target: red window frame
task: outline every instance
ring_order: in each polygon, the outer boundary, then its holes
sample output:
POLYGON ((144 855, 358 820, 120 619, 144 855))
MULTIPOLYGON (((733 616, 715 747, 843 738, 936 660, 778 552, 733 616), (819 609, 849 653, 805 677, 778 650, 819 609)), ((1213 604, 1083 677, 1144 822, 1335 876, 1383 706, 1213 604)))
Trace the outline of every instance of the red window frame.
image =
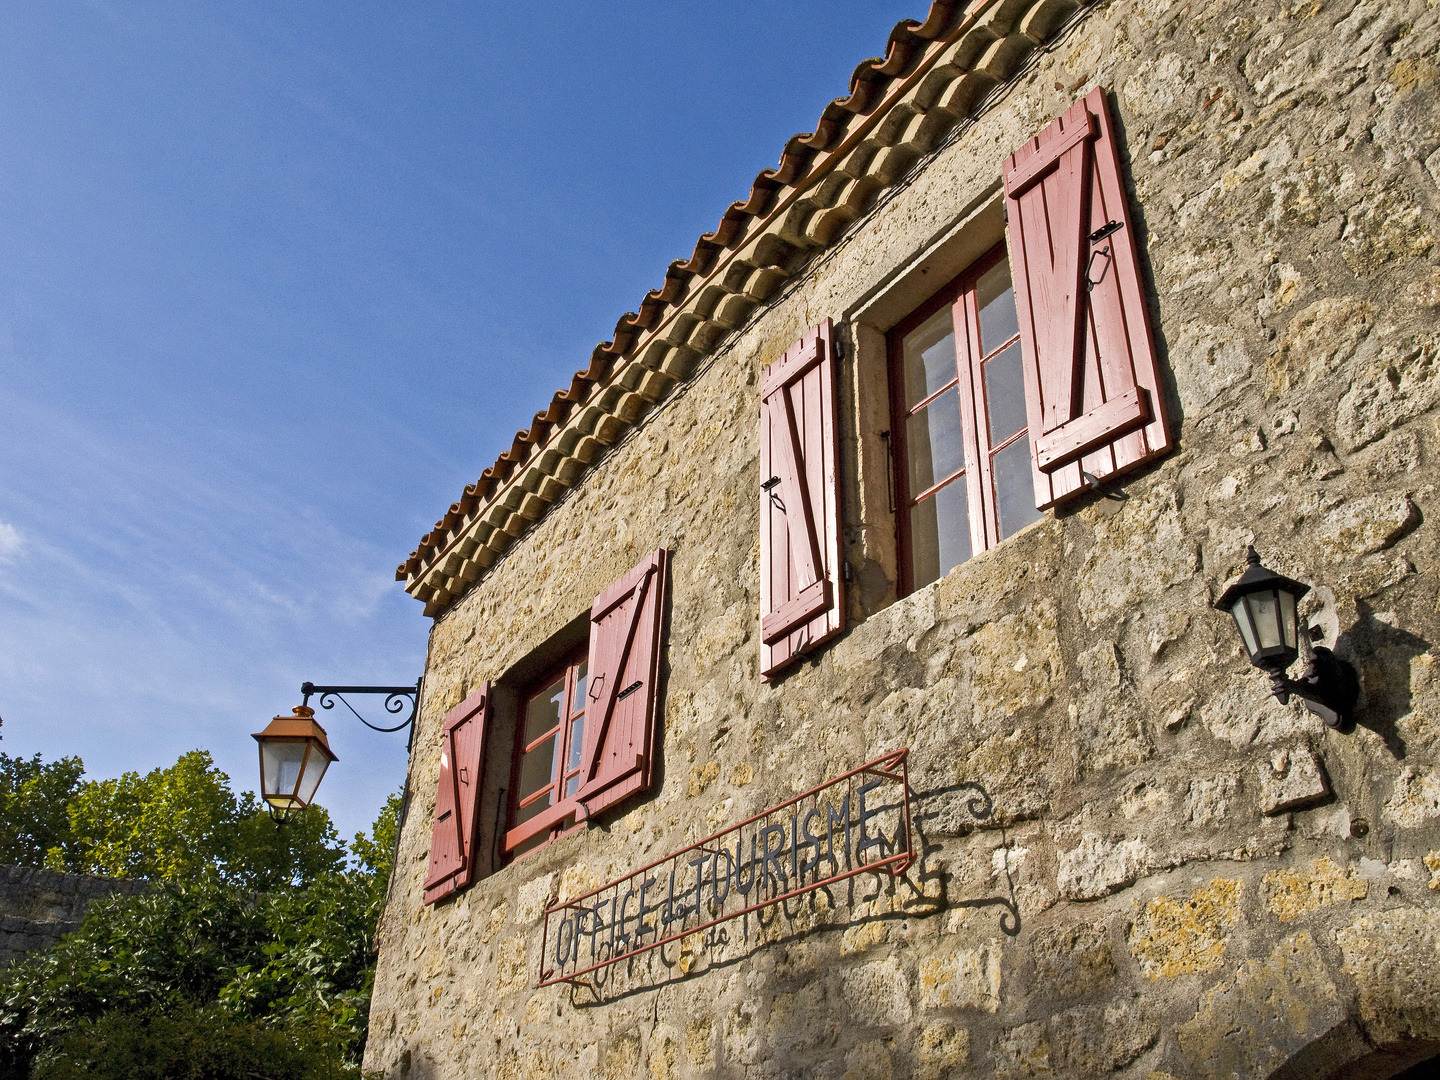
POLYGON ((953 483, 965 483, 969 516, 971 557, 998 544, 1001 537, 993 470, 996 455, 1028 436, 1028 424, 992 443, 989 414, 984 387, 984 364, 1020 342, 1019 330, 1005 340, 982 352, 976 287, 982 277, 1009 256, 1002 240, 920 307, 895 326, 887 337, 894 483, 898 541, 898 583, 901 596, 915 591, 911 509, 953 483), (958 384, 963 463, 961 470, 918 493, 910 491, 910 456, 907 442, 908 418, 936 401, 958 384), (906 407, 903 359, 903 345, 905 337, 946 307, 951 311, 955 339, 956 377, 910 407, 906 407))
MULTIPOLYGON (((576 732, 574 721, 580 719, 579 737, 583 746, 584 717, 588 703, 582 688, 577 695, 577 683, 586 678, 588 650, 582 647, 534 681, 523 695, 516 728, 505 850, 506 861, 523 857, 581 826, 572 813, 548 825, 539 822, 533 832, 526 833, 512 841, 509 834, 525 825, 519 818, 522 808, 542 799, 546 792, 553 793, 553 801, 546 805, 559 807, 575 799, 564 791, 572 779, 578 789, 585 762, 569 768, 576 732), (520 789, 524 756, 553 736, 557 737, 549 783, 522 797, 520 789), (525 730, 532 708, 561 677, 564 683, 562 712, 556 727, 548 728, 526 745, 525 730), (576 708, 577 696, 582 707, 576 708)), ((532 820, 551 816, 542 813, 532 820)))

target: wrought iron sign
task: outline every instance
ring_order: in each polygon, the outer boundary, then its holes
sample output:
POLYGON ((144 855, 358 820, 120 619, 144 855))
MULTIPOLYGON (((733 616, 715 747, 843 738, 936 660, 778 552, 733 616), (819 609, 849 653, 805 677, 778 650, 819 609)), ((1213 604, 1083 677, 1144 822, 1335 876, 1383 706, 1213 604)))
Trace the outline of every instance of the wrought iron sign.
POLYGON ((572 900, 552 900, 545 911, 538 987, 561 982, 582 983, 592 973, 733 920, 866 873, 899 875, 917 860, 911 816, 906 748, 886 755, 572 900))

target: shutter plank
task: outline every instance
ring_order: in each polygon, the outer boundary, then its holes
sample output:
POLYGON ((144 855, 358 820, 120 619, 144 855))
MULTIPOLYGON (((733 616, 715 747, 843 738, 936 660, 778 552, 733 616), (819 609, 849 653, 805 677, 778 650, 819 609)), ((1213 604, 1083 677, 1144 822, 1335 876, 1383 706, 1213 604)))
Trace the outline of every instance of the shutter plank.
POLYGON ((807 451, 803 421, 807 413, 803 398, 798 404, 793 400, 792 389, 802 391, 809 379, 803 377, 798 384, 783 385, 770 399, 772 412, 772 433, 777 451, 776 472, 784 505, 788 553, 787 565, 795 573, 790 591, 803 590, 818 580, 821 558, 810 492, 814 488, 808 475, 811 455, 807 451))
POLYGON ((1102 359, 1108 356, 1128 368, 1130 381, 1147 392, 1151 405, 1151 418, 1143 431, 1135 435, 1124 466, 1135 465, 1170 450, 1172 442, 1164 409, 1164 391, 1161 383, 1150 310, 1143 282, 1133 226, 1126 196, 1118 143, 1113 134, 1104 93, 1097 89, 1086 98, 1093 101, 1101 134, 1095 149, 1096 188, 1106 212, 1104 221, 1096 221, 1091 231, 1111 220, 1121 221, 1123 227, 1106 239, 1112 246, 1113 267, 1105 282, 1093 291, 1118 306, 1123 318, 1106 320, 1107 337, 1100 342, 1102 359))
POLYGON ((450 879, 461 869, 461 842, 451 743, 449 731, 442 733, 440 765, 436 802, 433 819, 431 852, 424 886, 427 892, 427 900, 433 903, 430 892, 450 883, 450 879))

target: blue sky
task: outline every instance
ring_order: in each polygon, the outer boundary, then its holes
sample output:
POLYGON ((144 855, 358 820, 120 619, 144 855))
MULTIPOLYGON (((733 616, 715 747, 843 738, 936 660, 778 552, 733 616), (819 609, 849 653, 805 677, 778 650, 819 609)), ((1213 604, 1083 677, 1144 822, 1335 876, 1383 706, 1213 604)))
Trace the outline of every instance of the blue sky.
MULTIPOLYGON (((0 10, 0 710, 5 753, 82 756, 91 778, 168 765, 186 749, 207 748, 240 789, 255 786, 254 730, 297 703, 300 682, 410 683, 421 672, 429 623, 392 575, 419 538, 640 299, 777 157, 790 134, 808 130, 860 60, 880 53, 896 20, 923 17, 928 4, 828 0, 710 3, 210 3, 17 0, 0 10)), ((319 792, 345 836, 363 827, 404 776, 404 742, 329 713, 322 716, 340 759, 319 792)))

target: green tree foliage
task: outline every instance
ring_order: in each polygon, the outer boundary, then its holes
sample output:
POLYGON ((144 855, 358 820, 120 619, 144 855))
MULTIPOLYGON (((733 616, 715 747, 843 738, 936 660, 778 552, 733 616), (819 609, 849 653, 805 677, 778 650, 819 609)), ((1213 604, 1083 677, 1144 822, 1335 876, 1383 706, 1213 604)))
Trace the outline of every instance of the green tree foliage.
POLYGON ((375 928, 389 875, 399 800, 392 796, 369 835, 356 837, 359 866, 320 871, 302 886, 259 891, 211 873, 192 883, 168 881, 147 893, 95 903, 79 930, 48 952, 33 954, 0 971, 0 1078, 121 1077, 192 1078, 288 1077, 321 1078, 355 1073, 364 1042, 375 960, 375 928))
POLYGON ((27 759, 0 753, 0 864, 38 866, 43 864, 52 848, 61 859, 74 849, 67 807, 81 788, 83 764, 78 757, 67 757, 45 765, 39 755, 27 759))
POLYGON ((54 1052, 35 1063, 32 1080, 226 1080, 239 1077, 272 1080, 327 1080, 352 1075, 332 1052, 325 1032, 298 1025, 279 1027, 257 1020, 236 1016, 223 1009, 184 1005, 170 1012, 153 1012, 136 1015, 113 1012, 83 1023, 59 1040, 54 1052))
POLYGON ((369 834, 355 835, 351 862, 324 809, 312 806, 278 827, 251 792, 235 797, 228 777, 199 749, 167 768, 86 782, 78 757, 52 763, 0 756, 0 861, 116 876, 142 876, 158 883, 148 892, 96 902, 79 930, 48 951, 31 954, 0 971, 0 1080, 67 1080, 72 1077, 219 1080, 254 1078, 319 1080, 356 1075, 365 1037, 376 950, 375 931, 389 878, 401 803, 398 793, 387 802, 369 834))
POLYGON ((87 873, 188 883, 209 875, 259 890, 306 883, 342 867, 346 853, 324 809, 315 806, 279 831, 251 792, 236 798, 227 775, 216 767, 207 751, 197 750, 182 755, 173 766, 141 774, 129 771, 117 779, 83 782, 69 803, 70 846, 52 854, 47 864, 52 868, 87 873))

